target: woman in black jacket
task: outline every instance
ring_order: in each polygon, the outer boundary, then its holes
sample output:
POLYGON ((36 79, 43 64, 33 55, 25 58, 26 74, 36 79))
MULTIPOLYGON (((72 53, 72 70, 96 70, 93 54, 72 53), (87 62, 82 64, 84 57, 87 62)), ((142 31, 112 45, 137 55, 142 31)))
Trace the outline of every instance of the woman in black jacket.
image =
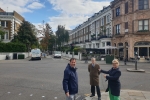
POLYGON ((109 94, 110 100, 120 100, 120 94, 121 84, 119 78, 121 76, 121 72, 118 67, 119 65, 119 61, 116 59, 115 58, 112 62, 113 66, 109 71, 105 71, 100 69, 101 72, 109 75, 105 75, 103 76, 107 79, 105 80, 108 80, 108 88, 106 90, 107 93, 109 90, 109 94))

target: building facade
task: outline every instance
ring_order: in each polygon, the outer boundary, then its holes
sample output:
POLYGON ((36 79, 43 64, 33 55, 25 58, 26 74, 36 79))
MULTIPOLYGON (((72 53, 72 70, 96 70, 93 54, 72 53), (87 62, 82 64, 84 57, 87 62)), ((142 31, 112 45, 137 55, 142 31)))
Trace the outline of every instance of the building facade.
POLYGON ((5 32, 5 33, 4 37, 2 37, 0 38, 4 41, 2 42, 10 42, 13 38, 15 33, 16 35, 17 33, 17 32, 20 26, 24 19, 22 16, 15 11, 11 12, 5 12, 4 10, 0 9, 0 26, 4 28, 5 32))
POLYGON ((108 51, 105 49, 103 49, 107 46, 111 46, 112 29, 112 21, 111 23, 112 18, 112 14, 111 7, 110 6, 106 7, 105 7, 97 13, 96 13, 85 22, 78 26, 70 32, 69 39, 69 44, 77 46, 79 46, 86 49, 89 53, 91 51, 103 54, 106 54, 108 51))
POLYGON ((126 58, 131 59, 129 58, 134 58, 137 56, 139 56, 141 58, 149 58, 150 54, 150 0, 115 0, 111 2, 112 13, 113 17, 112 18, 113 36, 112 41, 112 45, 117 47, 118 48, 116 52, 115 50, 114 52, 118 57, 122 58, 126 58))

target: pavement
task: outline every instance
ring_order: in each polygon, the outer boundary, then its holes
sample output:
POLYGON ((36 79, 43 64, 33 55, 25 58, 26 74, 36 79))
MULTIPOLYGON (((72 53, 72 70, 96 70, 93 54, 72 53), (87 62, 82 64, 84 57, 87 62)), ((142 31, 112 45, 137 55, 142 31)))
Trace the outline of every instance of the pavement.
MULTIPOLYGON (((150 100, 150 92, 144 91, 130 90, 121 90, 120 99, 121 100, 150 100)), ((101 95, 101 100, 110 100, 109 97, 109 93, 108 92, 106 93, 107 92, 103 92, 101 93, 102 97, 101 95)), ((97 96, 93 97, 89 97, 89 94, 85 95, 88 96, 83 100, 97 100, 97 96)))
MULTIPOLYGON (((120 99, 121 100, 150 100, 150 92, 146 91, 131 90, 121 90, 120 99)), ((101 95, 101 100, 110 100, 109 97, 109 93, 107 92, 108 93, 104 92, 101 92, 102 97, 101 95)), ((85 94, 85 99, 82 100, 97 100, 98 98, 97 96, 93 97, 90 97, 91 94, 85 94)), ((122 66, 135 66, 135 63, 131 62, 127 62, 127 64, 125 65, 123 61, 118 62, 121 63, 118 65, 122 66)), ((145 72, 145 70, 140 69, 136 71, 136 70, 133 69, 129 68, 127 68, 127 71, 131 71, 132 72, 132 70, 134 71, 133 72, 145 72)), ((103 65, 109 65, 104 61, 97 61, 98 64, 103 65)), ((84 61, 78 60, 76 61, 79 63, 84 63, 84 61)), ((64 59, 68 60, 71 58, 65 57, 63 57, 64 59)), ((138 64, 142 66, 143 64, 144 63, 140 63, 138 64)), ((88 63, 91 63, 89 60, 88 63)), ((146 63, 144 64, 148 64, 150 63, 146 63)))

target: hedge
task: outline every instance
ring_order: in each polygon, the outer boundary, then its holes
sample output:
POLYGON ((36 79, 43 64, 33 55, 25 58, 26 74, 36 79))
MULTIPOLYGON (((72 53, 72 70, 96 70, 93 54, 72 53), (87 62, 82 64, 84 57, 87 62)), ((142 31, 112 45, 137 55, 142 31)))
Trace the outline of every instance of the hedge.
POLYGON ((0 43, 0 52, 25 52, 26 50, 26 46, 24 44, 16 43, 0 43))
POLYGON ((25 57, 25 55, 23 54, 18 54, 18 59, 24 59, 25 57))

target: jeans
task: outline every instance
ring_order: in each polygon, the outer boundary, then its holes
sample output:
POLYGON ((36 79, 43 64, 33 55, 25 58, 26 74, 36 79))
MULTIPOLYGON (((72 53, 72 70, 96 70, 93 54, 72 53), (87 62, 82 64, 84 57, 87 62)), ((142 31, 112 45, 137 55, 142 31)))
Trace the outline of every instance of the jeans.
POLYGON ((69 95, 69 97, 66 96, 66 100, 75 100, 75 95, 69 95))

